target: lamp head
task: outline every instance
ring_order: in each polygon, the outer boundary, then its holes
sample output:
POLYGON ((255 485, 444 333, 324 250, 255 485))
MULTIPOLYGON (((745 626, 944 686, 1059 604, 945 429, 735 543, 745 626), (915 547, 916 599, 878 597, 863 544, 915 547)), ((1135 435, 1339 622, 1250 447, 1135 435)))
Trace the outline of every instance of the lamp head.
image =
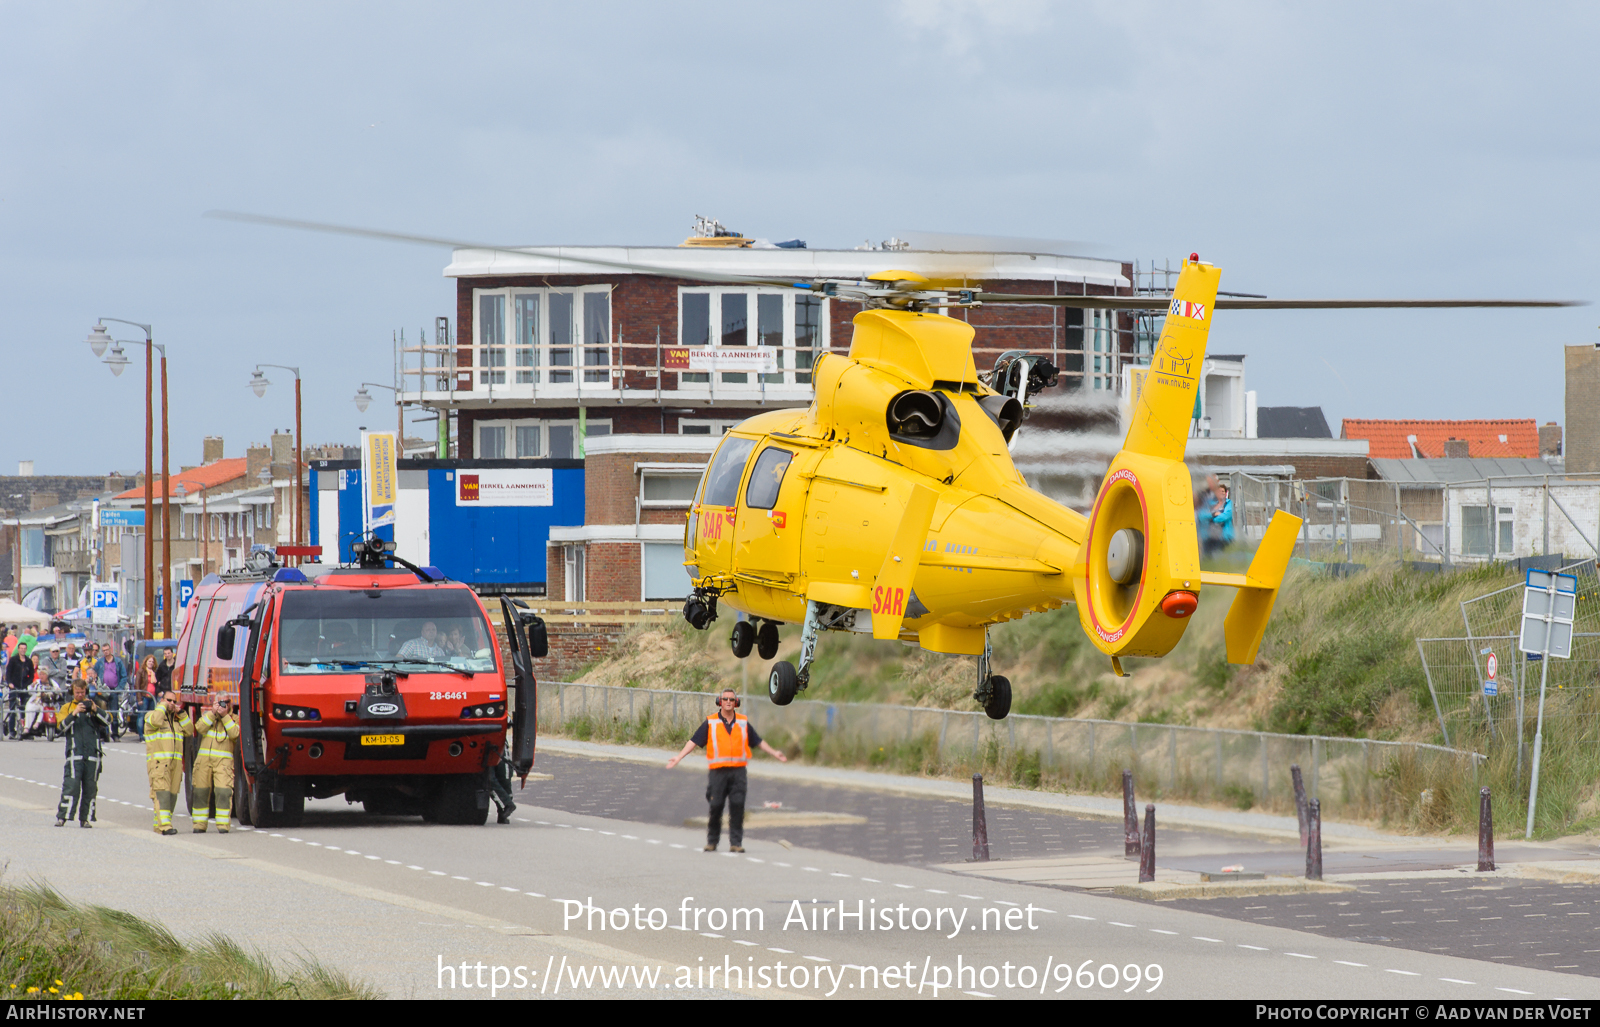
POLYGON ((250 386, 258 398, 263 397, 267 387, 271 384, 269 380, 265 378, 264 373, 258 369, 252 373, 252 377, 250 382, 250 386))
POLYGON ((358 412, 365 412, 368 408, 372 400, 372 398, 366 387, 362 385, 354 397, 354 402, 358 409, 358 412))
POLYGON ((114 376, 120 376, 130 363, 120 343, 113 342, 110 352, 103 361, 110 369, 114 376))
POLYGON ((97 324, 92 329, 87 340, 96 358, 101 358, 105 353, 111 341, 107 331, 102 324, 97 324))

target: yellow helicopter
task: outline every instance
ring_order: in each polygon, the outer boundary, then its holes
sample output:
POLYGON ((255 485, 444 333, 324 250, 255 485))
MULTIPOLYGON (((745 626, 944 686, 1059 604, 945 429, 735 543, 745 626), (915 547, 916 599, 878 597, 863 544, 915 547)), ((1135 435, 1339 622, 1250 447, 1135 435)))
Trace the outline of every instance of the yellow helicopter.
MULTIPOLYGON (((821 631, 852 631, 909 643, 935 653, 978 657, 976 700, 994 720, 1011 710, 1011 682, 993 673, 988 627, 1074 601, 1084 633, 1122 676, 1121 657, 1163 657, 1179 642, 1206 584, 1237 589, 1225 623, 1227 660, 1253 664, 1302 522, 1284 511, 1275 512, 1245 574, 1202 571, 1185 450, 1212 317, 1220 309, 1565 306, 1568 300, 1283 300, 1218 296, 1220 270, 1190 254, 1170 295, 1074 297, 992 293, 902 270, 883 270, 861 281, 793 282, 580 258, 561 258, 636 273, 802 289, 862 302, 848 354, 821 354, 811 369, 816 398, 805 410, 775 410, 747 419, 727 432, 702 477, 685 529, 685 564, 695 587, 682 612, 693 628, 709 629, 723 603, 746 615, 731 630, 733 654, 776 657, 781 624, 802 624, 800 661, 774 663, 767 686, 772 702, 785 706, 807 686, 821 631), (1024 420, 1027 396, 1056 383, 1056 370, 1041 356, 1012 350, 981 376, 972 357, 974 327, 935 311, 991 303, 1047 304, 1119 310, 1165 310, 1164 327, 1132 409, 1128 431, 1087 517, 1032 490, 1010 460, 1009 442, 1024 420)), ((409 242, 533 254, 549 252, 229 212, 210 213, 232 220, 409 242)))

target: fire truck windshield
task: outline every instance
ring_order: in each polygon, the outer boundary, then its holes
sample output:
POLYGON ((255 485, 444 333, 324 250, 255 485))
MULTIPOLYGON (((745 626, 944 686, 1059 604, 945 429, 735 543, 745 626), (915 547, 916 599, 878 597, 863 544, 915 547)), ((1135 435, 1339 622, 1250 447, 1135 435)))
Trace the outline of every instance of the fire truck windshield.
POLYGON ((494 672, 493 635, 474 596, 462 589, 325 589, 288 591, 281 606, 279 655, 282 673, 290 675, 345 673, 371 666, 390 667, 402 673, 446 672, 441 664, 463 673, 494 672))

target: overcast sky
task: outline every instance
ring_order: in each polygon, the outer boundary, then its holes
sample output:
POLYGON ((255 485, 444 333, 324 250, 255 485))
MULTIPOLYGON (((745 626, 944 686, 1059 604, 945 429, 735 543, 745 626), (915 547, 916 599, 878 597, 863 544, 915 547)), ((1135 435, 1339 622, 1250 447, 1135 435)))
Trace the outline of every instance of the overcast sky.
MULTIPOLYGON (((748 234, 838 248, 912 229, 1097 241, 1113 256, 1176 260, 1192 250, 1223 268, 1223 289, 1286 296, 1486 296, 1596 298, 1599 6, 1351 3, 1307 5, 973 2, 436 4, 0 3, 0 305, 5 331, 0 474, 31 458, 40 473, 94 474, 142 465, 141 369, 113 378, 81 341, 100 315, 151 323, 171 355, 173 465, 199 462, 201 436, 224 435, 230 457, 293 422, 290 376, 278 371, 264 400, 246 387, 257 360, 303 367, 306 442, 354 441, 359 424, 392 424, 380 403, 361 416, 350 401, 359 381, 391 381, 391 335, 455 313, 447 252, 201 220, 203 210, 226 208, 503 242, 676 244, 700 212, 748 234)), ((1212 328, 1212 352, 1242 352, 1261 405, 1322 405, 1335 427, 1340 417, 1523 417, 1563 421, 1562 346, 1600 343, 1600 308, 1565 311, 1221 313, 1212 328)))

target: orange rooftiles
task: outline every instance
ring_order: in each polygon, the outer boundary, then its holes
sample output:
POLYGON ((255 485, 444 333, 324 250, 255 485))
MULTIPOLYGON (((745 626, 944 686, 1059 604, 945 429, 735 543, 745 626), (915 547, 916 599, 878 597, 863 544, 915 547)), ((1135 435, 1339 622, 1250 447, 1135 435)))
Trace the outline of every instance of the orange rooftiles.
MULTIPOLYGON (((246 472, 247 459, 243 457, 222 459, 170 476, 173 486, 183 484, 188 493, 195 493, 243 478, 246 472)), ((134 499, 143 497, 143 487, 139 486, 116 495, 112 499, 134 499)), ((161 479, 155 481, 154 494, 158 499, 164 494, 161 479)))
POLYGON ((1534 419, 1504 420, 1410 420, 1344 419, 1340 438, 1369 441, 1369 458, 1378 459, 1445 458, 1445 442, 1450 439, 1466 440, 1469 458, 1539 458, 1538 426, 1534 419), (1415 436, 1415 452, 1410 439, 1415 436))

